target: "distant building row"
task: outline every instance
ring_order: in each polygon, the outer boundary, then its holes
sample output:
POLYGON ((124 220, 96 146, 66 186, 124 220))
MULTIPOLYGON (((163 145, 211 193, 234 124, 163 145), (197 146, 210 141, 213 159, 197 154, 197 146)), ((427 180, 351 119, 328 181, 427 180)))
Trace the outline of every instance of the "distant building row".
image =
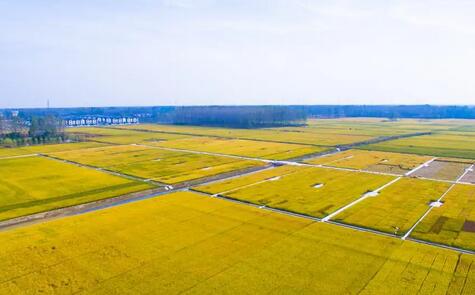
POLYGON ((69 127, 80 126, 86 126, 107 125, 111 125, 132 124, 136 124, 140 123, 138 118, 128 117, 121 117, 117 118, 107 117, 87 117, 89 118, 71 119, 65 119, 64 122, 65 126, 69 127))

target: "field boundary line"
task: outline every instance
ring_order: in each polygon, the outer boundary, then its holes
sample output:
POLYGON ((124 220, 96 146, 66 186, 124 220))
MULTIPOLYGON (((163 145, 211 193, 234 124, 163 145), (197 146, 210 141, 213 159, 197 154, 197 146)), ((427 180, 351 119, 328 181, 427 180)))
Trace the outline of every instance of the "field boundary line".
MULTIPOLYGON (((241 186, 225 191, 214 194, 215 195, 224 195, 228 193, 240 190, 246 188, 263 183, 271 181, 273 181, 281 179, 281 178, 298 172, 299 171, 292 171, 290 172, 272 177, 253 183, 241 186)), ((274 168, 277 166, 273 166, 274 168)), ((240 175, 243 176, 245 175, 240 175)))
POLYGON ((378 193, 382 190, 391 185, 397 182, 404 177, 400 176, 396 178, 387 183, 373 191, 368 192, 364 194, 359 198, 352 202, 344 206, 339 209, 328 215, 322 219, 322 222, 326 222, 330 220, 330 219, 344 211, 358 203, 370 197, 371 197, 375 196, 373 194, 378 193))
POLYGON ((266 163, 286 165, 292 166, 311 167, 321 168, 352 172, 360 173, 364 173, 378 175, 384 175, 396 177, 402 176, 399 174, 388 173, 357 169, 328 166, 318 164, 314 164, 304 163, 287 160, 273 160, 256 157, 249 157, 209 152, 184 149, 170 148, 166 147, 154 146, 143 144, 130 144, 133 145, 166 150, 180 152, 185 152, 197 154, 202 154, 214 156, 218 156, 234 158, 245 160, 261 161, 266 163))
MULTIPOLYGON (((345 168, 341 167, 327 166, 320 164, 316 164, 304 163, 287 160, 273 160, 256 157, 249 157, 209 152, 198 151, 185 149, 170 148, 166 147, 153 146, 145 144, 129 144, 132 145, 167 150, 172 151, 189 153, 210 155, 211 156, 218 156, 234 158, 238 159, 255 161, 259 161, 270 164, 279 165, 284 165, 306 167, 313 167, 327 169, 359 173, 363 173, 377 175, 382 175, 396 177, 412 177, 411 174, 423 167, 420 167, 428 162, 424 163, 403 175, 399 174, 390 173, 373 171, 361 169, 345 168)), ((455 183, 454 181, 437 179, 432 178, 416 177, 419 179, 429 180, 438 182, 451 183, 455 183)), ((428 161, 429 162, 436 160, 438 158, 435 158, 428 161)), ((475 185, 475 184, 471 183, 465 183, 468 185, 475 185)))
MULTIPOLYGON (((139 132, 160 133, 165 134, 182 135, 198 137, 204 137, 222 139, 228 139, 245 140, 250 141, 267 142, 287 144, 307 146, 311 146, 327 148, 333 148, 333 145, 322 145, 307 143, 292 142, 286 141, 270 140, 258 139, 246 137, 237 137, 218 135, 208 135, 196 133, 181 132, 153 130, 146 129, 132 128, 128 128, 106 127, 99 127, 102 128, 108 129, 125 130, 129 130, 139 132)), ((190 125, 190 127, 198 127, 196 126, 190 125)), ((176 125, 168 125, 171 126, 178 126, 176 125)))
MULTIPOLYGON (((260 205, 250 202, 236 199, 225 196, 219 195, 216 196, 205 192, 193 190, 192 188, 188 191, 212 198, 216 198, 235 203, 263 210, 270 211, 281 214, 298 218, 305 219, 315 222, 322 222, 322 219, 308 215, 294 212, 286 210, 260 205)), ((325 222, 325 223, 358 231, 396 239, 397 240, 401 240, 400 236, 391 233, 385 232, 379 230, 368 228, 358 226, 331 220, 325 222)), ((427 241, 415 238, 409 238, 406 240, 413 242, 427 245, 438 248, 441 248, 471 255, 475 255, 475 251, 473 251, 461 248, 446 245, 434 242, 427 241)))
POLYGON ((12 159, 21 158, 30 157, 39 156, 39 154, 37 153, 31 153, 33 154, 18 155, 12 156, 0 157, 0 160, 12 159))
POLYGON ((249 172, 246 171, 242 174, 229 176, 225 173, 221 174, 222 178, 218 179, 209 180, 209 177, 198 179, 189 186, 187 182, 178 184, 167 190, 166 186, 160 186, 141 191, 133 192, 122 195, 97 200, 89 202, 50 210, 17 217, 10 219, 0 221, 0 231, 9 229, 15 227, 23 226, 35 223, 38 223, 54 219, 64 217, 82 214, 89 212, 100 210, 150 198, 156 197, 176 192, 189 190, 189 188, 193 186, 204 185, 218 181, 222 181, 248 174, 256 173, 263 170, 275 168, 272 166, 249 172))
MULTIPOLYGON (((437 199, 437 202, 441 202, 444 197, 458 184, 460 183, 461 179, 462 179, 466 176, 465 175, 472 171, 475 165, 473 163, 471 166, 465 169, 464 173, 462 173, 455 182, 451 184, 449 188, 437 199)), ((407 239, 420 222, 431 212, 434 207, 430 205, 429 206, 429 207, 425 213, 422 216, 406 233, 401 239, 405 240, 406 239, 407 239)))
POLYGON ((428 167, 431 163, 437 159, 437 157, 435 157, 429 160, 424 163, 423 163, 417 167, 406 173, 405 176, 409 176, 421 169, 425 167, 428 167))
POLYGON ((159 186, 168 186, 168 184, 148 179, 138 177, 114 171, 108 169, 80 163, 73 161, 68 160, 45 154, 38 154, 38 156, 46 158, 73 165, 85 168, 93 169, 100 172, 108 173, 108 174, 120 177, 129 179, 130 180, 138 181, 159 186))
POLYGON ((243 205, 250 206, 258 209, 275 212, 282 214, 305 219, 311 220, 315 222, 321 221, 321 219, 319 218, 304 214, 276 208, 263 205, 256 204, 251 202, 241 200, 233 198, 218 194, 212 194, 196 190, 192 188, 188 191, 206 196, 212 198, 216 198, 243 205))

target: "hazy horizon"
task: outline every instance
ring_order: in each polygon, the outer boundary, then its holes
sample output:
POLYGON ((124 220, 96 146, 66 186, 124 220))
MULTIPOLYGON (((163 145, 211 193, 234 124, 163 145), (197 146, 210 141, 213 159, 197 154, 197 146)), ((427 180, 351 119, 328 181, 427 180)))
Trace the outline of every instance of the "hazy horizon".
POLYGON ((277 0, 273 1, 153 0, 120 1, 106 0, 72 2, 68 1, 0 1, 0 108, 45 107, 48 99, 51 107, 194 105, 263 105, 268 104, 321 105, 356 104, 381 105, 422 104, 443 105, 474 105, 475 86, 472 81, 475 65, 473 50, 475 43, 475 2, 467 1, 331 1, 277 0))

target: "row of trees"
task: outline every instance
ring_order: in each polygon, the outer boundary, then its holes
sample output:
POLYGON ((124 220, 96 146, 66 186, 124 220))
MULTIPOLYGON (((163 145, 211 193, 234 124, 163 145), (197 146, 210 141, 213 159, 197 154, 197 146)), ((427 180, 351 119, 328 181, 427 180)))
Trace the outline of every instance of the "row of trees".
POLYGON ((70 139, 64 132, 64 128, 61 120, 53 116, 49 115, 42 117, 32 117, 30 122, 23 120, 19 117, 15 116, 10 118, 0 117, 0 144, 9 147, 49 143, 60 143, 70 139))
POLYGON ((177 108, 169 115, 172 123, 182 125, 222 126, 224 127, 243 128, 276 127, 284 126, 301 125, 306 123, 306 113, 302 110, 292 108, 284 106, 192 106, 190 107, 181 107, 177 108))
POLYGON ((314 117, 326 117, 330 118, 341 117, 383 117, 392 119, 403 118, 439 119, 445 118, 468 119, 475 119, 475 106, 445 106, 423 105, 316 105, 314 106, 303 106, 308 115, 314 117))

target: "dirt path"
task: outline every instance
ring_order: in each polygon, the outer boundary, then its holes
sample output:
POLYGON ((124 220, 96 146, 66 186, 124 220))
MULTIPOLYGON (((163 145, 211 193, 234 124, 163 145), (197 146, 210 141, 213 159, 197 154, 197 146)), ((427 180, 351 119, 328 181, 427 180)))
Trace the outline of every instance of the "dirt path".
POLYGON ((27 154, 23 155, 18 155, 12 156, 0 157, 0 160, 9 159, 23 158, 28 157, 38 156, 38 154, 27 154))

